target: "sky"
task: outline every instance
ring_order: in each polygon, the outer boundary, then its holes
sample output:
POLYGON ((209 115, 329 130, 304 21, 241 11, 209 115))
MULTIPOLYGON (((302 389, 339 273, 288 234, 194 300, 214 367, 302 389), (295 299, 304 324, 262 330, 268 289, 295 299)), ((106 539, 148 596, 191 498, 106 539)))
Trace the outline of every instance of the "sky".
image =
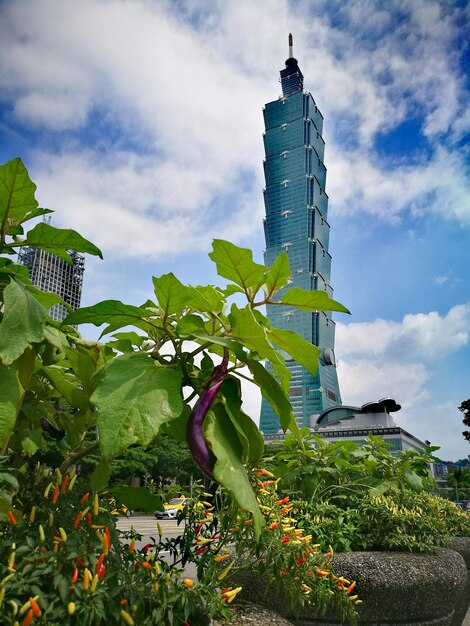
MULTIPOLYGON (((391 395, 403 408, 394 415, 397 424, 419 438, 440 446, 439 456, 447 461, 465 458, 470 452, 458 406, 470 396, 470 72, 470 9, 467 2, 456 0, 224 0, 1 0, 0 9, 0 162, 21 156, 37 186, 40 205, 54 210, 52 225, 77 230, 103 251, 104 260, 87 257, 82 306, 111 298, 138 305, 153 295, 151 277, 172 271, 185 283, 217 283, 215 268, 207 256, 215 237, 253 249, 255 261, 263 260, 263 106, 280 95, 279 73, 287 56, 287 33, 294 34, 294 52, 305 78, 304 88, 311 92, 324 118, 332 275, 335 298, 350 308, 351 315, 336 314, 336 356, 343 403, 356 406, 391 395)), ((260 399, 256 387, 245 387, 244 409, 258 422, 260 399)), ((94 340, 98 335, 94 327, 85 327, 81 333, 94 340)))

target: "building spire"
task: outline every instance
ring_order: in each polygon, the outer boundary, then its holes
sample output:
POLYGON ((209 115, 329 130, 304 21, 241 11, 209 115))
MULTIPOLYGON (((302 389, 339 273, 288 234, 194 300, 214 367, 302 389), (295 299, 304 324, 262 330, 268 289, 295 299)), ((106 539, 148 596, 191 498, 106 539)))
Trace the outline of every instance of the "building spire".
POLYGON ((286 67, 289 67, 293 65, 297 65, 298 61, 294 58, 293 53, 293 37, 292 33, 289 33, 288 39, 289 51, 289 56, 285 63, 286 67))

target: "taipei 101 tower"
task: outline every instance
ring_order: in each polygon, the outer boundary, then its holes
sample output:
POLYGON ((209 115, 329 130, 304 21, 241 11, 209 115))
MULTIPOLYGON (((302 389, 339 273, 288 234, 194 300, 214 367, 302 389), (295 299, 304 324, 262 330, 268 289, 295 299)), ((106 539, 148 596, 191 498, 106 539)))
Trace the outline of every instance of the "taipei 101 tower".
MULTIPOLYGON (((322 136, 323 118, 311 94, 303 89, 304 77, 293 54, 292 35, 289 35, 289 57, 280 73, 282 96, 264 107, 265 186, 264 197, 266 215, 264 225, 266 245, 265 263, 270 266, 281 252, 287 252, 292 274, 291 283, 286 289, 296 286, 308 290, 324 290, 331 298, 333 293, 330 283, 331 256, 328 251, 330 225, 328 221, 328 197, 326 193, 326 169, 324 163, 325 145, 322 136)), ((305 312, 286 306, 268 306, 267 315, 273 326, 294 331, 321 349, 318 372, 315 377, 293 360, 287 360, 286 365, 291 370, 290 399, 298 426, 310 426, 312 417, 341 402, 334 352, 335 325, 329 312, 305 312)), ((263 398, 259 428, 266 435, 277 432, 280 427, 279 418, 263 398)))

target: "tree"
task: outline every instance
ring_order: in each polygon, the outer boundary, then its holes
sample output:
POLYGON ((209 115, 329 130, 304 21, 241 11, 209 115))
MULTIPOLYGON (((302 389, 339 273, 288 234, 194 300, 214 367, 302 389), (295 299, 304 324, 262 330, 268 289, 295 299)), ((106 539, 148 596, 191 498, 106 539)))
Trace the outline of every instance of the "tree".
MULTIPOLYGON (((458 408, 464 414, 463 421, 465 425, 470 427, 470 399, 466 399, 468 400, 463 401, 458 408)), ((464 438, 470 441, 470 429, 462 432, 464 438)))

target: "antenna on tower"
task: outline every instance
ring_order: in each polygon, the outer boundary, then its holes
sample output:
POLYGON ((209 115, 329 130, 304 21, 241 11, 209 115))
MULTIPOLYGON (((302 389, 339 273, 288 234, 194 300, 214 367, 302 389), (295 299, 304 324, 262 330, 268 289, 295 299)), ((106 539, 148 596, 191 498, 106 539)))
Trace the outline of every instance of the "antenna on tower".
POLYGON ((293 37, 291 33, 290 33, 288 37, 289 53, 288 59, 289 58, 293 58, 293 37))

